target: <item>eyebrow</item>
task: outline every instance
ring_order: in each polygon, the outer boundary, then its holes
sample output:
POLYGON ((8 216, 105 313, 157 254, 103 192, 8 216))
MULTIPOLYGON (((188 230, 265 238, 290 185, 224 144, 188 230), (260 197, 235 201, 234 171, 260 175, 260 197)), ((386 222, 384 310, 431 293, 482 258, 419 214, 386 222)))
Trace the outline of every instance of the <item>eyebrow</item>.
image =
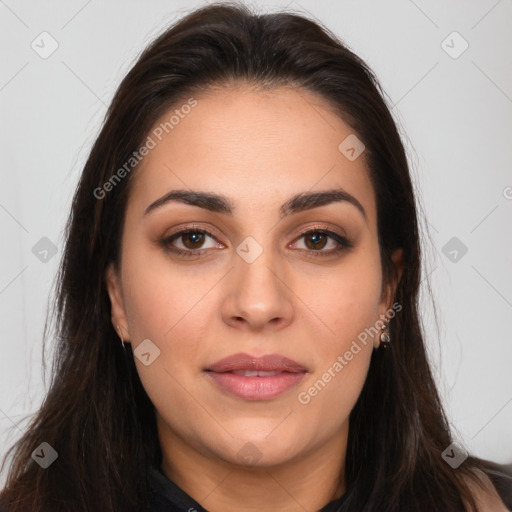
MULTIPOLYGON (((365 210, 360 202, 353 196, 342 189, 333 189, 319 192, 306 192, 298 194, 292 197, 283 204, 280 209, 280 218, 296 213, 338 202, 346 202, 356 207, 367 222, 367 216, 365 210)), ((144 212, 145 215, 170 202, 175 201, 194 206, 200 207, 213 212, 232 215, 236 209, 233 202, 225 196, 212 193, 186 190, 172 190, 149 205, 144 212)))

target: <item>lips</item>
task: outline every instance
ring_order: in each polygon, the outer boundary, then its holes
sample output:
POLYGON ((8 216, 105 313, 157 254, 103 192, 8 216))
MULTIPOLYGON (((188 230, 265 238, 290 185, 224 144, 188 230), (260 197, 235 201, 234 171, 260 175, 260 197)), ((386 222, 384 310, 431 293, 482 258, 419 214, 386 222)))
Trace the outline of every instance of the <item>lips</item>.
POLYGON ((265 355, 261 357, 251 356, 244 353, 238 353, 218 361, 207 368, 207 371, 212 371, 218 373, 243 371, 246 370, 250 371, 269 372, 277 371, 278 372, 288 372, 292 373, 307 372, 306 368, 295 361, 278 354, 265 355))
POLYGON ((274 398, 295 386, 307 374, 307 369, 295 361, 278 354, 274 354, 257 357, 242 353, 238 353, 223 359, 211 365, 205 370, 212 383, 223 391, 246 400, 266 400, 274 398))

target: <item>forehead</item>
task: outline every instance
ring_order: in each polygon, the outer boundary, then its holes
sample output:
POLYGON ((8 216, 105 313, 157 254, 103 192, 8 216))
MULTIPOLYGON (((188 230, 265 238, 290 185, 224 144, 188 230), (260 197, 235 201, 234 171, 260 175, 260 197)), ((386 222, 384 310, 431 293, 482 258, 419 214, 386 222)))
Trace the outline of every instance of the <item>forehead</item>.
POLYGON ((186 189, 216 192, 231 198, 235 205, 259 211, 277 200, 276 209, 290 196, 298 193, 339 187, 358 198, 367 212, 370 222, 375 220, 375 205, 373 189, 368 174, 364 154, 352 161, 339 149, 340 143, 356 134, 330 107, 324 99, 304 89, 282 87, 264 90, 240 86, 213 89, 187 98, 167 111, 154 126, 149 135, 155 144, 136 170, 130 202, 142 210, 151 202, 172 189, 186 189))

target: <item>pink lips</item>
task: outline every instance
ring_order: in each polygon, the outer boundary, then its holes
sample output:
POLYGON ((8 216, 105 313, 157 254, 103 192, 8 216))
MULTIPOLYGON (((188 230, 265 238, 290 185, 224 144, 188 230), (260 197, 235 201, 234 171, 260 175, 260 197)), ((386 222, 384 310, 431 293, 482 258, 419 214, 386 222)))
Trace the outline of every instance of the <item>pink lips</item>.
POLYGON ((307 372, 306 368, 294 361, 278 354, 274 354, 257 357, 242 353, 238 353, 216 362, 206 369, 207 375, 222 389, 241 398, 248 400, 266 400, 278 396, 297 384, 307 372))

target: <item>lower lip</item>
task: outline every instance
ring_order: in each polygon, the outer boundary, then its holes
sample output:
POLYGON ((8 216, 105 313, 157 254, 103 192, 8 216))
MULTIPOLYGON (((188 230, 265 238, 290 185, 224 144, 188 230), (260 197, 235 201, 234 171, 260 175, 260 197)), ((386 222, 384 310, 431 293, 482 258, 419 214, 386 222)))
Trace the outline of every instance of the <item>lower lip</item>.
POLYGON ((295 386, 304 376, 306 372, 296 372, 298 373, 285 372, 272 376, 261 377, 257 376, 253 377, 247 377, 227 372, 223 373, 218 373, 210 371, 206 373, 220 388, 246 400, 267 400, 276 397, 295 386))

